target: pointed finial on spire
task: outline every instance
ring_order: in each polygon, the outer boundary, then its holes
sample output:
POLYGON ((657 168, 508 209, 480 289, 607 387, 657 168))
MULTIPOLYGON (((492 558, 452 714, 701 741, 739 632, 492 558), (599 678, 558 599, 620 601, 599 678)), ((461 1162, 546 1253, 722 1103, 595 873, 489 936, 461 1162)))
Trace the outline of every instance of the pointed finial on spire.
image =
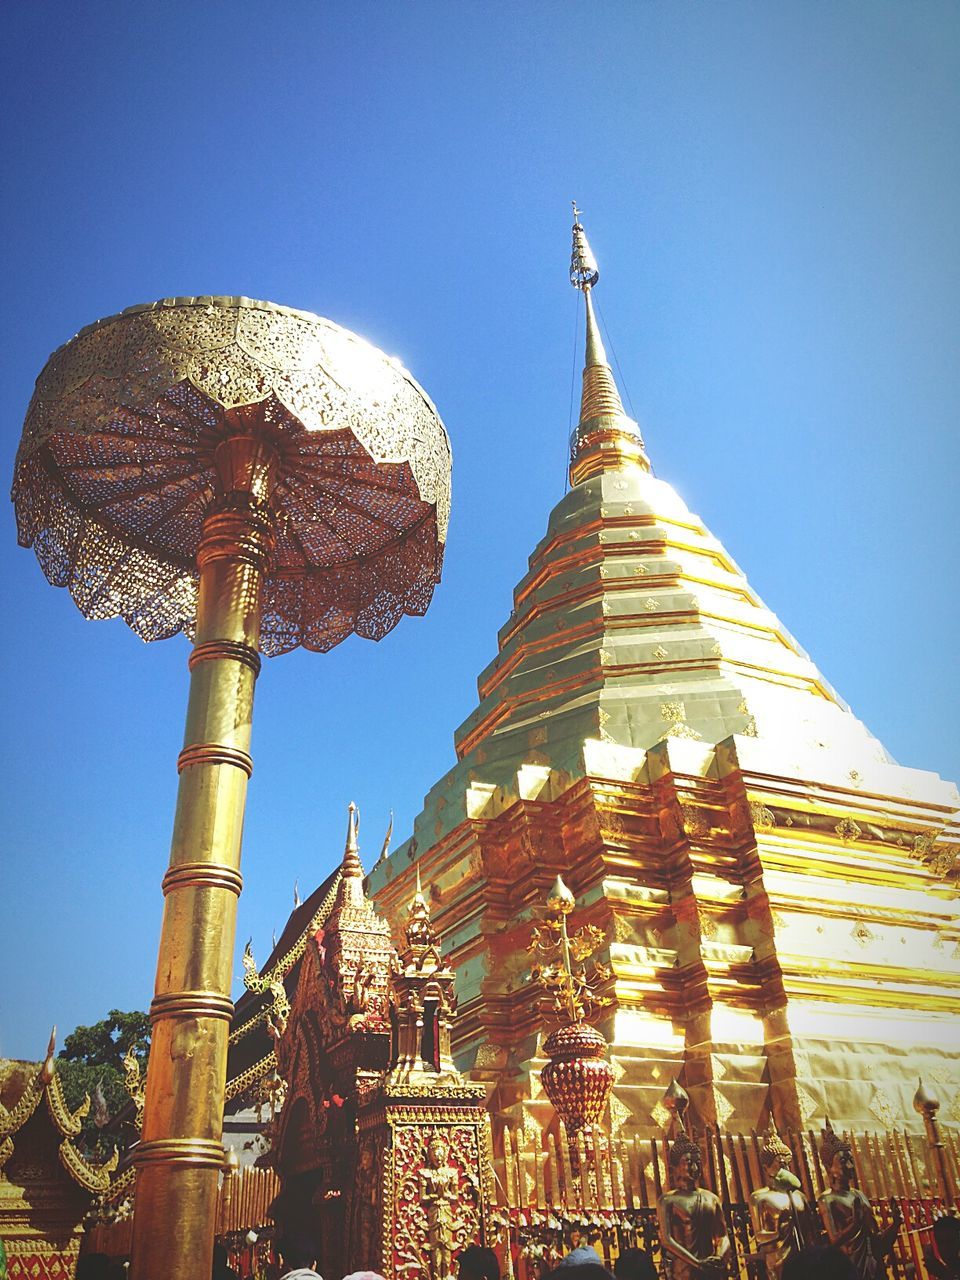
POLYGON ((431 921, 429 907, 422 890, 419 860, 415 865, 415 891, 408 910, 408 919, 405 932, 408 946, 428 946, 438 943, 438 938, 431 921))
POLYGON ((388 825, 379 857, 374 865, 378 866, 387 859, 389 852, 392 837, 394 817, 392 809, 390 812, 388 825))
POLYGON ((359 813, 356 805, 352 800, 348 806, 348 828, 344 855, 342 863, 342 873, 345 878, 349 877, 363 880, 363 869, 359 858, 358 845, 359 813))
POLYGON ((594 256, 588 242, 580 220, 580 213, 575 200, 572 202, 574 220, 573 225, 573 250, 571 260, 570 277, 572 285, 586 292, 599 281, 599 270, 594 256))
POLYGON ((52 1028, 44 1061, 41 1067, 40 1076, 43 1084, 46 1085, 51 1081, 55 1072, 55 1057, 57 1030, 56 1023, 52 1028))
POLYGON ((579 422, 571 440, 570 482, 574 485, 604 470, 620 469, 632 464, 651 470, 637 424, 627 417, 605 351, 593 307, 592 290, 599 280, 599 269, 580 220, 580 212, 574 200, 573 246, 570 271, 570 282, 584 293, 586 318, 585 361, 579 422))
POLYGON ((295 881, 293 891, 293 904, 295 910, 301 905, 301 900, 299 892, 299 884, 298 877, 295 881))

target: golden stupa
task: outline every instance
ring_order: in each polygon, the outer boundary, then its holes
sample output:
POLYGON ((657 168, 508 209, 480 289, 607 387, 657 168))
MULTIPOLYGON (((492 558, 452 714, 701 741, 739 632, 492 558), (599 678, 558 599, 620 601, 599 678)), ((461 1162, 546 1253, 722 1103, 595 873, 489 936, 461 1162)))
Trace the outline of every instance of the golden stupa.
POLYGON ((681 1076, 692 1098, 695 1123, 762 1130, 771 1114, 781 1131, 810 1128, 828 1113, 838 1129, 897 1129, 909 1118, 918 1073, 936 1082, 946 1122, 960 1122, 960 921, 957 905, 959 791, 936 775, 899 766, 839 697, 793 637, 764 605, 728 553, 666 481, 653 474, 637 424, 626 416, 594 317, 591 293, 600 275, 576 213, 571 280, 584 294, 587 337, 580 420, 571 439, 569 490, 553 510, 498 637, 498 654, 479 678, 479 704, 455 734, 457 764, 428 794, 411 839, 375 867, 367 884, 379 907, 397 927, 419 872, 457 977, 459 1008, 454 1047, 457 1064, 487 1084, 495 1118, 550 1123, 552 1113, 539 1082, 545 1032, 527 949, 533 918, 558 873, 575 892, 579 916, 606 931, 612 1002, 597 1023, 609 1041, 615 1080, 608 1120, 615 1131, 652 1132, 670 1116, 660 1101, 672 1078, 681 1076))

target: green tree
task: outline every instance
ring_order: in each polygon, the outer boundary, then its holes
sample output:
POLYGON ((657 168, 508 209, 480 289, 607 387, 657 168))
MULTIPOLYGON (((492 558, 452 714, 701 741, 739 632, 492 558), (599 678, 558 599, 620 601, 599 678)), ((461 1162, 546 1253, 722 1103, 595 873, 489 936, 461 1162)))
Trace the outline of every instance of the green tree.
POLYGON ((76 1109, 88 1093, 93 1103, 85 1119, 79 1142, 87 1154, 99 1158, 105 1158, 118 1146, 124 1151, 137 1136, 132 1116, 127 1120, 117 1119, 130 1102, 124 1081, 123 1059, 130 1051, 140 1066, 141 1076, 145 1075, 150 1036, 150 1021, 148 1015, 140 1011, 124 1012, 112 1009, 107 1018, 90 1026, 79 1026, 67 1037, 58 1056, 57 1069, 66 1102, 71 1109, 76 1109))

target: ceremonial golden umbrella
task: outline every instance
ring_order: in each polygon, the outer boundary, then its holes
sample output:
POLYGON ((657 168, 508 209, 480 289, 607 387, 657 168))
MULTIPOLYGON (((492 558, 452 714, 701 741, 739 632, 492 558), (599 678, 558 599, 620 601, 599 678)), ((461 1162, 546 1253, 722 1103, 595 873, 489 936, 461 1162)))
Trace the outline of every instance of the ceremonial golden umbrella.
POLYGON ((443 426, 428 397, 402 366, 346 330, 311 314, 246 298, 175 298, 129 310, 86 328, 51 357, 36 383, 17 459, 13 490, 20 544, 33 545, 48 580, 68 589, 86 618, 123 617, 144 640, 185 632, 192 638, 190 691, 161 935, 143 1129, 136 1155, 138 1167, 132 1273, 139 1280, 209 1275, 218 1175, 223 1162, 222 1119, 243 808, 252 761, 249 753, 253 692, 262 652, 273 656, 299 646, 326 651, 353 633, 379 640, 405 614, 424 614, 439 578, 449 509, 450 448, 443 426))

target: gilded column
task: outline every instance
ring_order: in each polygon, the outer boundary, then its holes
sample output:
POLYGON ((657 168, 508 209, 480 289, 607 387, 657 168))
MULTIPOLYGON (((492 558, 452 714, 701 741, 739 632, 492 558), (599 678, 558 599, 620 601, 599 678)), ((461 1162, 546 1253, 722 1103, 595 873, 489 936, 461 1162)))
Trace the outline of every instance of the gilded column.
POLYGON ((184 746, 177 761, 180 779, 169 867, 163 882, 165 904, 154 999, 151 1008, 153 1034, 147 1078, 144 1130, 137 1151, 138 1178, 131 1273, 138 1280, 191 1280, 210 1273, 218 1180, 223 1161, 222 1123, 236 911, 242 882, 239 867, 244 803, 253 763, 249 754, 254 687, 259 666, 260 584, 275 541, 269 501, 276 461, 272 447, 248 434, 225 438, 214 455, 220 486, 206 517, 197 556, 199 575, 196 642, 189 660, 191 676, 184 746))

